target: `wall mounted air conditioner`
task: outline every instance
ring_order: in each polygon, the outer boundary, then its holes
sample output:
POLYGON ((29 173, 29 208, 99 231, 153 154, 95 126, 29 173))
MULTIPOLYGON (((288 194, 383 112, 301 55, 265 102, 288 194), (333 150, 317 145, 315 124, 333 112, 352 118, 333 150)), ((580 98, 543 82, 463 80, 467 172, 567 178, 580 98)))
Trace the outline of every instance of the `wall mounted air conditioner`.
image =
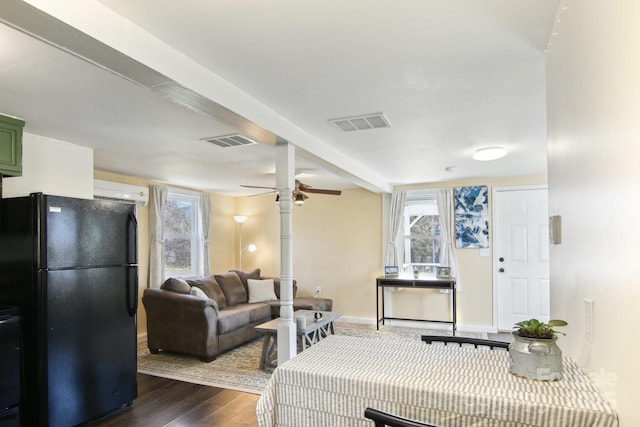
POLYGON ((144 206, 148 203, 149 195, 149 191, 148 187, 132 185, 102 180, 94 180, 94 198, 114 200, 122 202, 134 203, 138 205, 144 206))

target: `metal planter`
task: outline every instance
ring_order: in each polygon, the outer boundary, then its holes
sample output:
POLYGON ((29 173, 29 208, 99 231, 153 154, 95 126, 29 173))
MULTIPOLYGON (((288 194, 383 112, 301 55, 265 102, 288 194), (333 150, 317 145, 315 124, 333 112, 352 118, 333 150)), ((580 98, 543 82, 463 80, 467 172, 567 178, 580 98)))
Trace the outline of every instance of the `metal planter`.
POLYGON ((513 374, 535 380, 543 380, 550 381, 562 379, 562 352, 556 343, 557 337, 546 339, 520 337, 514 333, 513 335, 515 340, 509 345, 510 365, 510 370, 513 374))

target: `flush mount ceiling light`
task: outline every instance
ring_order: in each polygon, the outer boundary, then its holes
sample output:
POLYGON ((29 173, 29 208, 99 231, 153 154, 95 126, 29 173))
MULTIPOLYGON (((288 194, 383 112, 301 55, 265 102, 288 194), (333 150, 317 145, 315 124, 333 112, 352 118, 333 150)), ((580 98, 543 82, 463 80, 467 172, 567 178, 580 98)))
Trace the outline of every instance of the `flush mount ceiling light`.
POLYGON ((507 155, 507 150, 502 147, 487 147, 476 150, 473 155, 473 159, 480 161, 490 161, 499 159, 507 155))

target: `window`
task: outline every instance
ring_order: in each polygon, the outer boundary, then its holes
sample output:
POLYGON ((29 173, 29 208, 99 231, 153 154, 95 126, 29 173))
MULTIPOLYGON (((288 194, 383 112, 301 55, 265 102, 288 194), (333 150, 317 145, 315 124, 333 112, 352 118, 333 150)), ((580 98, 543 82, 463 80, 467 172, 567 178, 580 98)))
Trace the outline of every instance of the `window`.
POLYGON ((435 267, 440 265, 441 241, 441 231, 435 192, 426 191, 408 193, 404 213, 404 259, 403 268, 405 272, 411 272, 416 268, 421 272, 435 273, 435 267))
POLYGON ((185 277, 202 276, 203 255, 201 222, 200 217, 200 199, 198 194, 185 191, 170 189, 168 193, 164 221, 164 255, 165 277, 172 277, 178 276, 185 277))

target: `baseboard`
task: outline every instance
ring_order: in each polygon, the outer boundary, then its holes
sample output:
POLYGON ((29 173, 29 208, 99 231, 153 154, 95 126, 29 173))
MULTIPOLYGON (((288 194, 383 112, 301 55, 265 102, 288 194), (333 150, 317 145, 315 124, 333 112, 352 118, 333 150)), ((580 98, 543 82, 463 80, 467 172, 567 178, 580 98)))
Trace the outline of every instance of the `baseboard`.
POLYGON ((137 335, 137 343, 139 344, 145 341, 146 341, 147 335, 146 331, 137 335))

